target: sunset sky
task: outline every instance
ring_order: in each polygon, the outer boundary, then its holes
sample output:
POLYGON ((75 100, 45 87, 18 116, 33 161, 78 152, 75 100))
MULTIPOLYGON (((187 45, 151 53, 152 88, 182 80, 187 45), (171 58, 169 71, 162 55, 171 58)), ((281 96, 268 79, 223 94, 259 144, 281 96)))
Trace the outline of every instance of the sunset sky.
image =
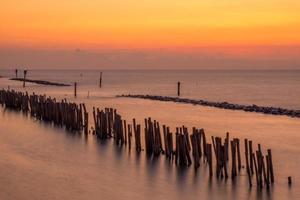
POLYGON ((183 68, 222 67, 230 68, 255 66, 269 68, 273 66, 277 68, 298 68, 300 63, 300 0, 236 0, 232 1, 224 0, 185 0, 111 0, 107 1, 101 0, 61 0, 44 1, 38 0, 10 0, 1 2, 0 13, 0 66, 7 68, 19 65, 26 65, 35 68, 56 68, 60 67, 73 68, 87 67, 122 68, 121 64, 126 68, 150 67, 159 68, 183 68), (52 60, 51 65, 43 61, 52 60))

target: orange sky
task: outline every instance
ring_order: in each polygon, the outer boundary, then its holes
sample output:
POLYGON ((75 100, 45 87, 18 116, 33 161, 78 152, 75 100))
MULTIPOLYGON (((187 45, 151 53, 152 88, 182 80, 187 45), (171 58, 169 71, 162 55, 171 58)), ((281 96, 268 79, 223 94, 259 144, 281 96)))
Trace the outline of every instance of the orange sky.
POLYGON ((232 1, 224 0, 209 0, 205 1, 193 0, 111 0, 107 1, 99 0, 88 1, 84 0, 65 0, 61 1, 55 0, 48 1, 32 0, 10 0, 1 3, 0 12, 1 25, 0 34, 1 46, 50 47, 61 47, 108 48, 149 48, 182 46, 187 47, 214 45, 283 45, 291 45, 300 44, 300 1, 296 0, 236 0, 232 1))
MULTIPOLYGON (((89 0, 11 0, 1 1, 0 14, 0 49, 16 49, 20 48, 29 50, 36 49, 50 50, 57 49, 86 49, 90 50, 105 49, 157 49, 164 48, 173 49, 184 48, 188 49, 201 48, 218 49, 223 48, 222 53, 227 53, 229 46, 234 48, 237 54, 249 51, 240 51, 241 47, 249 46, 252 53, 257 51, 262 46, 286 46, 291 47, 300 45, 300 0, 204 0, 89 0)), ((289 53, 295 54, 293 47, 289 53)), ((289 52, 288 48, 285 53, 289 52)))

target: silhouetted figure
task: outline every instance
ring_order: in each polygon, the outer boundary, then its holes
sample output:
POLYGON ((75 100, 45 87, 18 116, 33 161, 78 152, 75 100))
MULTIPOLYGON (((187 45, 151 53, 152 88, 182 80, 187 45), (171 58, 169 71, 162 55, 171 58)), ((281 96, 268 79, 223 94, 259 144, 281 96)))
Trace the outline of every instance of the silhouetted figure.
POLYGON ((15 69, 15 75, 17 79, 18 77, 18 69, 15 69))
POLYGON ((27 70, 24 70, 24 76, 23 83, 23 87, 25 87, 25 83, 27 72, 27 70))

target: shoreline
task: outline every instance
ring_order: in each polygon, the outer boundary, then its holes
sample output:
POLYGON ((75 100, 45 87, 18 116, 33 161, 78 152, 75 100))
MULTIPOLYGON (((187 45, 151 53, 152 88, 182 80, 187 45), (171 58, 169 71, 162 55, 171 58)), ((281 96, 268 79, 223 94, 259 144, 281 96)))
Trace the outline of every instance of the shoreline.
POLYGON ((168 101, 180 103, 184 103, 189 104, 206 106, 219 108, 223 109, 234 110, 241 110, 247 112, 253 112, 266 114, 271 115, 283 115, 294 118, 300 118, 300 110, 284 109, 286 108, 267 106, 259 106, 254 104, 252 105, 247 105, 237 104, 225 102, 216 102, 204 100, 199 100, 183 98, 175 97, 164 96, 148 95, 141 95, 121 94, 123 95, 118 95, 115 97, 136 98, 145 99, 159 101, 168 101))

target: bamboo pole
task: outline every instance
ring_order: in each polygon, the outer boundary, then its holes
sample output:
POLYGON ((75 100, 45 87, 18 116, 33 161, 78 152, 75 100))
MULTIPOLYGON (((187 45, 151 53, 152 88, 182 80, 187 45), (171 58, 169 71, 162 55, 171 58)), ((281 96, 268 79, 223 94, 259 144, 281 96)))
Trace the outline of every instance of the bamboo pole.
POLYGON ((77 82, 74 82, 74 96, 76 99, 77 95, 77 82))

